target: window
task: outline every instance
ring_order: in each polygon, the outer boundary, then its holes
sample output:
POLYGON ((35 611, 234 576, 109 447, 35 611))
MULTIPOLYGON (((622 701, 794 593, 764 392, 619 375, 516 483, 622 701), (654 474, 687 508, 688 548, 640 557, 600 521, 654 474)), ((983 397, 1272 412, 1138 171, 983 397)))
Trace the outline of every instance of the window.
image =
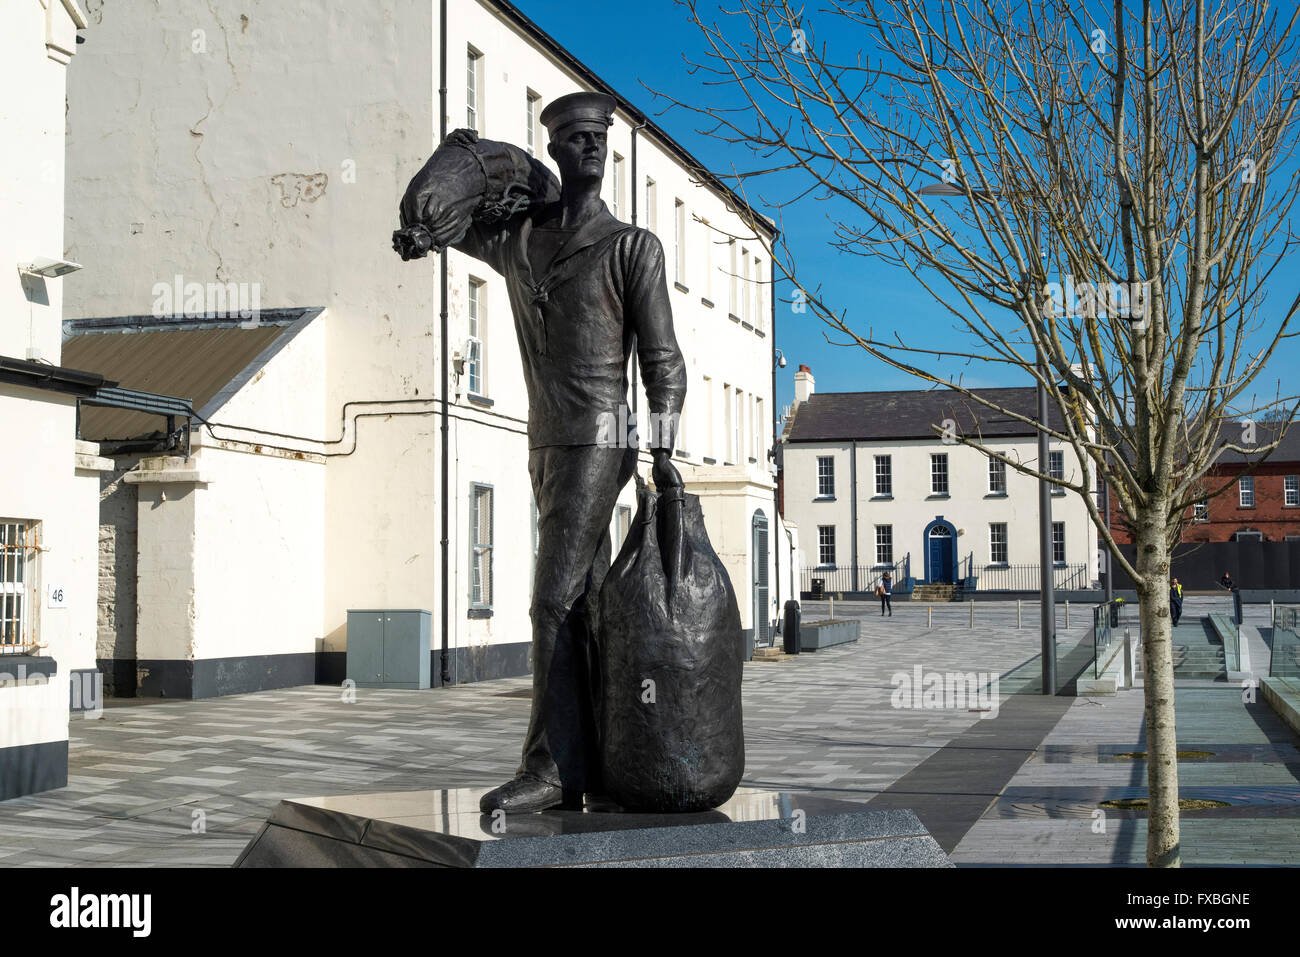
POLYGON ((993 494, 1006 494, 1007 490, 1006 481, 1006 463, 998 459, 990 458, 989 463, 989 492, 993 494))
POLYGON ((36 581, 35 564, 39 549, 37 528, 33 523, 6 519, 0 521, 0 652, 9 651, 22 652, 35 642, 32 608, 35 603, 32 596, 36 581))
POLYGON ((874 459, 875 467, 875 496, 892 496, 892 463, 890 455, 876 455, 874 459))
POLYGON ((830 456, 818 456, 817 460, 818 474, 818 497, 833 497, 835 493, 834 488, 834 458, 830 456))
POLYGON ((538 134, 538 105, 540 101, 540 96, 529 89, 526 94, 525 138, 526 148, 530 155, 536 155, 536 147, 540 138, 538 134))
POLYGON ((1246 528, 1235 533, 1234 538, 1237 541, 1262 541, 1263 537, 1262 532, 1258 530, 1250 528, 1246 528))
POLYGON ((626 505, 617 505, 615 509, 613 535, 613 557, 617 557, 629 533, 632 514, 631 507, 626 505))
POLYGON ((990 531, 990 564, 1008 564, 1007 525, 1004 523, 991 523, 989 527, 990 531))
POLYGON ((483 342, 485 337, 485 282, 470 276, 468 289, 469 337, 467 344, 466 365, 469 393, 477 395, 485 395, 485 359, 483 342))
POLYGON ((750 321, 750 257, 747 249, 742 248, 740 255, 742 284, 740 288, 740 300, 739 307, 734 311, 745 321, 750 321))
POLYGON ((470 608, 492 608, 493 569, 492 563, 493 547, 493 488, 485 485, 472 484, 470 495, 471 585, 470 608))
POLYGON ((724 425, 723 445, 724 449, 723 459, 726 464, 734 464, 733 445, 733 422, 734 414, 732 388, 729 384, 724 383, 723 387, 724 425))
POLYGON ((730 314, 735 315, 739 311, 737 246, 734 238, 728 240, 729 254, 729 274, 730 280, 728 310, 730 314))
POLYGON ((654 180, 647 176, 646 183, 646 228, 657 235, 657 186, 654 180))
POLYGON ((686 217, 684 203, 678 199, 674 199, 674 231, 676 282, 685 286, 686 268, 686 217))
POLYGON ((835 526, 819 526, 819 566, 835 566, 835 526))
POLYGON ((616 219, 620 219, 624 204, 625 181, 624 176, 624 158, 616 152, 613 156, 612 170, 613 182, 613 214, 616 219))
POLYGON ((714 380, 705 375, 705 449, 703 453, 707 459, 715 458, 714 451, 714 443, 716 438, 714 430, 714 380))
POLYGON ((467 49, 467 71, 466 75, 467 107, 466 127, 483 134, 482 117, 483 55, 471 46, 467 49))
POLYGON ((892 546, 892 526, 888 525, 875 525, 876 535, 876 565, 894 565, 892 546))
POLYGON ((734 433, 732 441, 734 453, 733 463, 741 463, 745 457, 745 437, 744 420, 745 406, 743 390, 736 388, 735 393, 735 414, 733 419, 734 433))
POLYGON ((1284 476, 1284 506, 1300 506, 1300 476, 1284 476))
POLYGON ((1242 508, 1255 508, 1255 496, 1254 477, 1246 476, 1239 479, 1239 506, 1242 508))
POLYGON ((1198 522, 1205 522, 1209 521, 1209 503, 1207 498, 1194 503, 1193 514, 1193 521, 1198 522))
POLYGON ((754 424, 756 457, 761 462, 765 459, 767 451, 765 439, 768 424, 764 415, 764 402, 763 398, 756 398, 754 424))
POLYGON ((764 282, 762 270, 762 260, 755 256, 753 263, 753 312, 751 321, 756 329, 764 329, 764 312, 763 308, 764 282))
POLYGON ((1052 554, 1054 564, 1065 564, 1066 559, 1065 544, 1065 522, 1052 522, 1052 554))
POLYGON ((713 242, 708 220, 701 220, 703 231, 704 257, 704 274, 705 278, 703 294, 704 298, 712 302, 713 298, 713 273, 712 250, 713 242))
POLYGON ((945 452, 931 455, 931 495, 949 495, 948 456, 945 452))
MULTIPOLYGON (((1050 477, 1057 479, 1064 480, 1064 451, 1049 451, 1048 458, 1048 473, 1050 477)), ((1051 486, 1051 494, 1058 495, 1064 495, 1066 490, 1057 486, 1051 486)))

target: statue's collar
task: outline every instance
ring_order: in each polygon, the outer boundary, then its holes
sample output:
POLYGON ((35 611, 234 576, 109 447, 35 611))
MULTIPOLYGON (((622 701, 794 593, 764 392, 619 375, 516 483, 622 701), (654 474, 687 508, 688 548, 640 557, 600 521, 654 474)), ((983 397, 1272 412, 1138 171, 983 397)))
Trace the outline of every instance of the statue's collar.
MULTIPOLYGON (((570 236, 552 259, 547 271, 553 273, 561 262, 584 249, 621 230, 632 228, 630 225, 615 219, 602 200, 599 210, 570 236)), ((538 206, 529 217, 530 226, 534 228, 547 219, 553 217, 559 202, 538 206)))

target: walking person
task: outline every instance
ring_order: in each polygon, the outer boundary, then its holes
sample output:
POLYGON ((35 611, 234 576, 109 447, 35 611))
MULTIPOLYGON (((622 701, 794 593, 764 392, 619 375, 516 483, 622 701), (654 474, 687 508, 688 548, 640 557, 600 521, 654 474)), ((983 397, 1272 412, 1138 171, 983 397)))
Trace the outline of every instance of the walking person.
POLYGON ((1178 579, 1176 577, 1172 579, 1170 590, 1170 608, 1172 624, 1176 627, 1180 620, 1183 608, 1183 591, 1178 579))
POLYGON ((877 593, 881 600, 881 613, 883 617, 886 613, 886 609, 888 609, 888 615, 892 617, 892 611, 891 596, 892 592, 891 577, 891 573, 887 571, 883 574, 881 583, 877 588, 877 593))

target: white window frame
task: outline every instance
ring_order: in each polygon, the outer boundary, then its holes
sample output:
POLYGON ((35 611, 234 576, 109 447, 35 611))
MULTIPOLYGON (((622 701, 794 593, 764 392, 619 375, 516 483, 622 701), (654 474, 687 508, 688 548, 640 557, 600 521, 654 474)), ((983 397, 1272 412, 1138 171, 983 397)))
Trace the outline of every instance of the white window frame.
POLYGON ((1006 463, 999 459, 990 457, 988 474, 989 494, 1002 495, 1007 494, 1007 486, 1006 463))
POLYGON ((887 566, 892 567, 894 563, 893 550, 892 525, 875 525, 876 535, 876 567, 887 566))
POLYGON ((1209 521, 1209 499, 1203 499, 1194 503, 1193 508, 1193 521, 1200 523, 1209 521))
POLYGON ((684 286, 688 285, 685 280, 687 268, 686 263, 686 212, 684 202, 678 198, 674 198, 674 241, 675 281, 684 286))
POLYGON ((1255 484, 1253 476, 1243 476, 1239 478, 1239 508, 1255 508, 1255 484))
POLYGON ((652 177, 646 177, 646 228, 657 236, 658 232, 657 225, 657 183, 652 177))
POLYGON ((931 453, 931 495, 939 495, 948 496, 950 492, 950 479, 948 457, 948 453, 931 453), (941 479, 942 488, 939 487, 941 479))
POLYGON ((836 568, 835 551, 836 525, 818 525, 818 568, 836 568), (829 561, 825 558, 829 547, 829 561))
POLYGON ((22 653, 37 644, 39 605, 38 595, 41 523, 26 519, 0 518, 0 653, 22 653))
POLYGON ((1007 523, 989 523, 989 553, 991 565, 1007 565, 1009 561, 1009 552, 1008 529, 1007 523), (997 557, 999 546, 1001 550, 1001 558, 997 557))
MULTIPOLYGON (((1063 481, 1065 476, 1064 465, 1064 451, 1058 450, 1049 450, 1048 457, 1048 473, 1050 477, 1063 481)), ((1064 495, 1067 490, 1053 484, 1049 491, 1054 495, 1064 495)))
POLYGON ((617 557, 630 532, 632 516, 632 510, 630 506, 623 504, 618 504, 615 508, 612 524, 612 557, 617 557))
POLYGON ((738 316, 739 301, 738 288, 739 281, 738 274, 738 248, 735 238, 730 238, 728 242, 729 250, 729 291, 728 314, 738 316))
POLYGON ((474 609, 489 609, 493 607, 494 487, 484 483, 473 482, 470 486, 469 514, 470 578, 469 608, 474 609), (487 508, 487 542, 481 539, 482 521, 481 510, 485 501, 487 508))
POLYGON ((1066 565, 1066 557, 1065 522, 1052 522, 1052 548, 1053 564, 1057 566, 1066 565), (1061 557, 1057 558, 1058 550, 1061 557))
POLYGON ((1263 542, 1263 535, 1262 531, 1251 528, 1247 528, 1234 533, 1234 541, 1254 540, 1263 542))
POLYGON ((817 456, 817 498, 831 498, 835 497, 834 484, 834 456, 817 456), (829 491, 826 490, 827 481, 829 485, 829 491))
POLYGON ((471 45, 467 45, 466 78, 466 102, 467 112, 466 126, 481 134, 485 133, 483 109, 484 55, 471 45))
POLYGON ((1284 506, 1300 506, 1300 476, 1294 475, 1288 475, 1284 477, 1284 506))
POLYGON ((621 215, 624 205, 624 157, 617 153, 613 153, 612 170, 613 186, 612 190, 613 208, 612 212, 615 218, 621 220, 621 215))
POLYGON ((892 456, 888 454, 874 456, 874 495, 892 497, 892 456))
POLYGON ((471 394, 483 396, 487 395, 485 352, 484 344, 486 329, 486 282, 471 276, 468 281, 467 300, 468 304, 467 311, 469 318, 469 338, 467 342, 466 369, 468 390, 471 394))
POLYGON ((526 89, 525 148, 530 155, 536 155, 537 146, 540 142, 540 129, 538 120, 539 112, 537 108, 541 100, 541 96, 530 89, 526 89))

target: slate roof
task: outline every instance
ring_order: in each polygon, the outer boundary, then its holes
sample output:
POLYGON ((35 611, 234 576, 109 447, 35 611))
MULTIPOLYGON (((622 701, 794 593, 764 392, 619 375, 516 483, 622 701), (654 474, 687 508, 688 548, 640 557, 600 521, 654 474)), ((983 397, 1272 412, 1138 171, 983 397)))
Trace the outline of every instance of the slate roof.
MULTIPOLYGON (((961 435, 980 435, 987 438, 1037 436, 1034 427, 984 406, 953 389, 934 389, 851 393, 815 393, 805 402, 796 407, 788 442, 871 441, 939 438, 934 426, 941 426, 945 419, 952 419, 961 435)), ((1007 409, 1034 419, 1037 409, 1036 388, 978 388, 971 391, 1007 409)), ((1049 402, 1049 424, 1058 429, 1062 421, 1058 410, 1049 402)))
MULTIPOLYGON (((1293 423, 1287 427, 1278 447, 1269 453, 1263 461, 1270 464, 1293 462, 1300 462, 1300 423, 1293 423)), ((1219 435, 1221 441, 1227 441, 1244 446, 1242 422, 1230 421, 1222 424, 1219 435)), ((1267 445, 1275 439, 1279 428, 1279 424, 1269 423, 1258 423, 1255 428, 1255 446, 1267 445)), ((1216 461, 1215 465, 1254 463, 1261 462, 1261 455, 1248 456, 1235 451, 1229 450, 1222 453, 1216 461)))

